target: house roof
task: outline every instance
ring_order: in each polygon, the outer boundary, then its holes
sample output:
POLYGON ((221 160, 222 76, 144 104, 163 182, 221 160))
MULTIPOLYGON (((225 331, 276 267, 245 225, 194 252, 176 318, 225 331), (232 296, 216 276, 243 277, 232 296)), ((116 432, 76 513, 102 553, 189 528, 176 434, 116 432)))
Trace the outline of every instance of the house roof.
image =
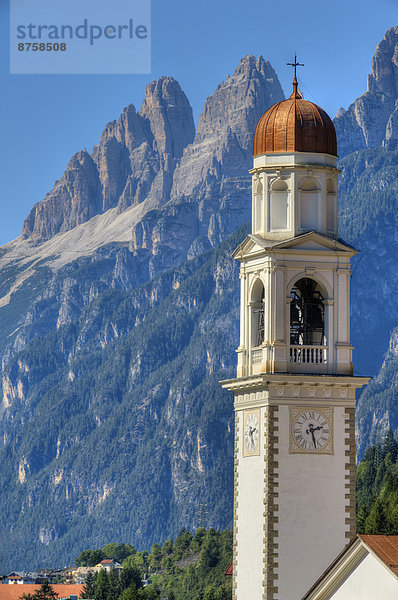
POLYGON ((114 562, 113 559, 106 559, 102 560, 100 564, 110 564, 114 562))
POLYGON ((383 561, 386 566, 398 576, 398 535, 367 535, 359 534, 358 537, 383 561))
POLYGON ((357 557, 352 564, 355 562, 359 563, 369 551, 377 556, 394 575, 398 578, 398 535, 393 535, 389 536, 383 535, 371 535, 357 534, 330 565, 305 595, 301 600, 308 600, 316 596, 319 591, 338 569, 341 569, 345 562, 349 560, 353 555, 357 557))
POLYGON ((233 563, 232 561, 225 572, 225 575, 232 575, 233 573, 233 563))
MULTIPOLYGON (((22 584, 14 585, 0 584, 0 600, 18 600, 22 594, 33 594, 40 588, 40 584, 22 584)), ((55 591, 59 598, 67 598, 71 595, 79 596, 84 585, 70 584, 51 584, 51 586, 55 591)))

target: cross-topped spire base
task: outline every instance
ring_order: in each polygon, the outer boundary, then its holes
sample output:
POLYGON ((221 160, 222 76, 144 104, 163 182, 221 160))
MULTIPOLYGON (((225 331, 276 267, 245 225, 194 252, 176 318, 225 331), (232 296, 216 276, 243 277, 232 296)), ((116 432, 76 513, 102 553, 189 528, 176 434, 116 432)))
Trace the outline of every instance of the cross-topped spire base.
POLYGON ((291 98, 302 98, 302 97, 298 90, 298 84, 296 74, 296 70, 297 66, 304 66, 304 64, 302 63, 297 62, 297 57, 295 52, 294 62, 292 63, 287 63, 287 65, 294 67, 294 73, 293 88, 293 92, 290 97, 291 98))

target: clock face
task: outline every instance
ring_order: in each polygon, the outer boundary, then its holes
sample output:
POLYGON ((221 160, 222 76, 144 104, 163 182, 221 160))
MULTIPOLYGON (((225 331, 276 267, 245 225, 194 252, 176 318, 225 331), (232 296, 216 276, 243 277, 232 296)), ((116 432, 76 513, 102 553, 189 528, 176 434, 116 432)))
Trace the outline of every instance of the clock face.
POLYGON ((259 445, 260 423, 260 415, 259 410, 249 410, 244 412, 244 456, 255 455, 259 455, 259 445))
POLYGON ((332 454, 333 452, 332 436, 333 416, 332 408, 323 409, 303 407, 304 408, 297 408, 291 411, 291 452, 332 454))

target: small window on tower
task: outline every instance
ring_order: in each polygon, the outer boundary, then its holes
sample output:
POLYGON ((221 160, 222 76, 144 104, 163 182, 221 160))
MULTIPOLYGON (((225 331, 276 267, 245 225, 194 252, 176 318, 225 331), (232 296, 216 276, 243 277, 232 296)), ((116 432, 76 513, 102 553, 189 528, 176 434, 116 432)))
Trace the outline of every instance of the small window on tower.
POLYGON ((286 182, 281 179, 277 179, 272 184, 270 196, 270 228, 272 231, 279 230, 286 230, 288 227, 288 187, 286 182))
POLYGON ((265 293, 263 284, 261 280, 257 280, 253 287, 251 305, 251 319, 252 341, 252 345, 255 347, 261 346, 264 341, 264 325, 265 303, 265 293))
POLYGON ((255 185, 254 209, 253 222, 253 232, 257 233, 262 231, 262 218, 263 196, 263 187, 261 181, 258 181, 255 185))
POLYGON ((334 233, 336 228, 336 216, 337 208, 335 184, 333 180, 328 180, 327 185, 327 197, 326 201, 327 203, 326 207, 327 227, 328 232, 334 233))
POLYGON ((300 185, 300 228, 307 231, 316 230, 318 229, 318 203, 319 193, 315 181, 311 178, 308 177, 303 180, 300 185))

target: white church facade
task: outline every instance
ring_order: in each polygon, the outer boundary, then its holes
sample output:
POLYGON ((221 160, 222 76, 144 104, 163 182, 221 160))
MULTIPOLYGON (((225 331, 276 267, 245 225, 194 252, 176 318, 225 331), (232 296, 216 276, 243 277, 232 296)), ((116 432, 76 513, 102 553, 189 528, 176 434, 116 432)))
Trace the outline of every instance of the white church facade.
POLYGON ((321 108, 301 98, 295 76, 291 98, 272 106, 260 119, 255 132, 252 177, 252 231, 233 254, 240 263, 240 338, 236 378, 222 382, 222 386, 234 392, 235 420, 234 553, 232 574, 234 600, 300 600, 354 537, 356 532, 355 471, 355 391, 368 382, 367 378, 353 376, 352 351, 350 340, 350 261, 356 250, 338 238, 338 180, 336 135, 332 121, 321 108))

